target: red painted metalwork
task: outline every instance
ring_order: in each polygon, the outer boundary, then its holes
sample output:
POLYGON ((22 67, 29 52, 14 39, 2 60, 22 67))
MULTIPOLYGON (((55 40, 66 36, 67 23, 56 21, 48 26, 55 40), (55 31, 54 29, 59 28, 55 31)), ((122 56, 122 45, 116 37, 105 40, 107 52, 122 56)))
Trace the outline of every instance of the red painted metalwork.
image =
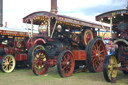
POLYGON ((21 36, 28 37, 29 36, 27 32, 22 32, 14 31, 4 30, 0 30, 0 34, 2 35, 6 35, 10 36, 8 35, 13 36, 21 36))
POLYGON ((4 48, 7 54, 15 54, 16 52, 15 48, 4 48))
POLYGON ((15 56, 15 60, 18 61, 26 61, 27 59, 27 54, 16 54, 15 56))
POLYGON ((34 44, 34 40, 31 38, 27 40, 26 43, 26 48, 29 50, 34 44))
POLYGON ((0 44, 0 48, 4 47, 2 46, 4 45, 0 44))
POLYGON ((46 43, 44 39, 40 38, 39 38, 35 40, 34 43, 35 44, 45 44, 46 43))
POLYGON ((57 59, 48 59, 48 64, 52 67, 56 65, 57 63, 57 59))
POLYGON ((84 50, 74 50, 72 51, 74 56, 74 60, 86 60, 86 51, 84 50))

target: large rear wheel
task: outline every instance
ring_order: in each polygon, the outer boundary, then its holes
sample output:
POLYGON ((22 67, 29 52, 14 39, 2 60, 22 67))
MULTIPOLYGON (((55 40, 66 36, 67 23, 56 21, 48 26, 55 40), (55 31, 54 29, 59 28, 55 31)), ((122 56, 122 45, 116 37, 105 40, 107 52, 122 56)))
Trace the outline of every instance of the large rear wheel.
POLYGON ((95 39, 93 39, 88 42, 86 49, 86 59, 87 57, 86 62, 87 66, 89 71, 92 72, 99 72, 103 70, 103 64, 106 54, 106 49, 104 44, 102 40, 103 39, 97 38, 95 39))
POLYGON ((103 72, 105 80, 109 82, 113 81, 113 78, 114 80, 117 76, 117 61, 115 56, 113 55, 110 55, 106 56, 106 57, 104 61, 103 72))
POLYGON ((2 72, 7 73, 9 73, 13 71, 15 67, 16 63, 14 56, 9 54, 5 54, 0 61, 0 70, 1 68, 2 72))
POLYGON ((48 56, 44 50, 36 50, 34 53, 34 55, 32 59, 31 57, 32 61, 31 59, 32 65, 32 70, 35 75, 40 75, 45 74, 48 70, 49 66, 48 61, 48 56))
POLYGON ((84 47, 85 46, 88 44, 89 40, 93 39, 93 34, 91 30, 87 29, 82 33, 81 40, 82 43, 84 47))
POLYGON ((71 76, 72 72, 73 74, 75 62, 73 56, 72 52, 68 50, 65 50, 59 54, 57 61, 57 68, 58 72, 61 77, 67 77, 71 76))

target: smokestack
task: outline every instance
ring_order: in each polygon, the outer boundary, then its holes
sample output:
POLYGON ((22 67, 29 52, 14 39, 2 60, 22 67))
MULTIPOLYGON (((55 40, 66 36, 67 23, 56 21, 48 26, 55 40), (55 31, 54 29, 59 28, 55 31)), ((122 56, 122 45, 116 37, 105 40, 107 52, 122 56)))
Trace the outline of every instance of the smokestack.
POLYGON ((51 0, 51 11, 49 12, 56 14, 57 14, 58 10, 57 9, 57 0, 51 0))
POLYGON ((3 25, 3 0, 0 0, 0 27, 4 26, 3 25))

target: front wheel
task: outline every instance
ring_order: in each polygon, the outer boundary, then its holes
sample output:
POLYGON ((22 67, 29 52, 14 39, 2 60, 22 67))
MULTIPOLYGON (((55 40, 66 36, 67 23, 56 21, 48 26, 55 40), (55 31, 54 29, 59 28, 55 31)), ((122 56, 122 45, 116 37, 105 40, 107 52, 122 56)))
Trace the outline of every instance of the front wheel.
POLYGON ((113 55, 110 55, 106 56, 106 57, 104 61, 103 70, 104 77, 106 81, 111 82, 112 82, 113 79, 111 78, 116 78, 117 76, 117 68, 116 70, 117 66, 117 61, 115 56, 113 55))
POLYGON ((72 72, 73 74, 75 62, 73 56, 72 52, 68 50, 65 50, 59 54, 57 61, 57 68, 58 72, 61 77, 67 77, 71 76, 72 72))
POLYGON ((48 70, 49 66, 48 61, 48 56, 44 50, 36 50, 34 53, 34 55, 32 59, 31 57, 32 66, 32 70, 35 75, 40 75, 45 74, 48 70))
POLYGON ((2 72, 7 73, 9 73, 13 71, 15 67, 16 63, 14 56, 9 54, 5 54, 7 55, 4 55, 0 61, 0 70, 1 68, 2 72))

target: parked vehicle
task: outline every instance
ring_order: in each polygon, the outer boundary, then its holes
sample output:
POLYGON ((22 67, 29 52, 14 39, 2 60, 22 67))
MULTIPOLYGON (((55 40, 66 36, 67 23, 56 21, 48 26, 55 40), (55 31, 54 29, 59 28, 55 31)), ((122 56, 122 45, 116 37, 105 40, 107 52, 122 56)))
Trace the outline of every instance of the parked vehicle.
POLYGON ((101 14, 97 16, 96 15, 96 20, 99 21, 107 23, 110 23, 111 25, 110 31, 111 35, 110 33, 111 36, 110 41, 111 39, 112 43, 118 45, 118 46, 115 50, 113 54, 109 55, 107 55, 104 62, 103 71, 104 77, 106 81, 111 82, 115 82, 116 80, 117 75, 117 71, 119 70, 123 71, 123 73, 127 75, 128 73, 128 9, 120 9, 122 10, 117 10, 111 11, 101 14), (119 64, 121 65, 118 65, 119 64))
MULTIPOLYGON (((25 23, 34 25, 38 26, 38 28, 39 34, 36 35, 30 38, 33 40, 34 46, 32 46, 28 52, 29 58, 28 56, 29 63, 32 68, 33 73, 37 75, 41 75, 47 72, 49 67, 53 67, 56 65, 57 65, 57 69, 60 76, 63 77, 67 77, 71 75, 74 70, 74 66, 76 70, 77 67, 78 69, 80 65, 85 65, 91 73, 92 72, 99 72, 103 70, 103 62, 105 58, 106 54, 106 48, 101 37, 96 36, 99 35, 99 29, 97 34, 96 30, 97 28, 100 29, 102 29, 102 25, 97 24, 95 23, 84 21, 66 16, 56 14, 56 13, 49 12, 43 11, 38 11, 40 12, 35 12, 31 14, 30 14, 23 18, 23 22, 25 23)), ((105 27, 105 29, 109 30, 109 27, 105 27)))
POLYGON ((16 65, 19 66, 17 65, 23 66, 27 65, 27 53, 29 49, 28 44, 27 46, 28 42, 30 47, 31 46, 31 42, 30 44, 29 40, 30 42, 29 37, 27 30, 25 33, 25 31, 13 29, 13 32, 11 27, 11 29, 2 27, 0 27, 0 68, 2 71, 3 72, 8 73, 13 71, 16 65))

